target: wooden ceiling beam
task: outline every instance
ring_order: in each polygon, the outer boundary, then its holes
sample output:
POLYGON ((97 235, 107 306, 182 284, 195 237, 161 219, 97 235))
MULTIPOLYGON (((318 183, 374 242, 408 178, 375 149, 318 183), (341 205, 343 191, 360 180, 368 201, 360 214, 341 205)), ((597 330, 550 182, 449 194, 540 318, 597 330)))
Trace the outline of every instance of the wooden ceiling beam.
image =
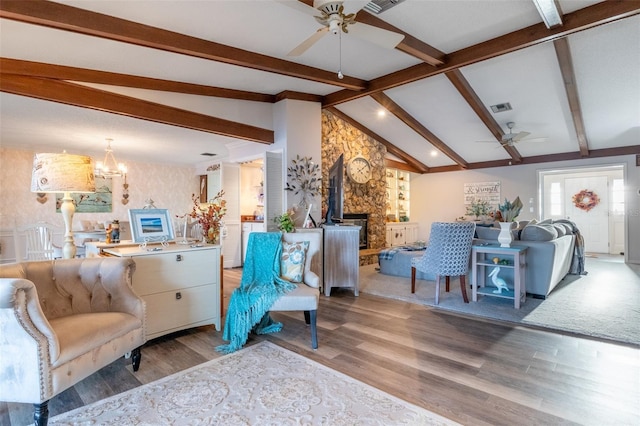
POLYGON ((419 171, 412 167, 408 164, 400 161, 396 161, 388 158, 384 158, 384 166, 387 168, 391 168, 417 173, 424 173, 420 171, 419 171))
POLYGON ((414 37, 400 29, 365 11, 360 11, 356 16, 356 22, 362 23, 404 35, 403 39, 395 48, 424 62, 435 67, 445 64, 446 58, 446 54, 443 52, 414 37))
POLYGON ((387 152, 397 157, 406 163, 406 170, 418 173, 425 173, 429 171, 429 167, 405 152, 381 136, 372 131, 348 115, 334 107, 324 109, 344 121, 355 128, 383 145, 387 148, 387 152))
POLYGON ((554 40, 554 46, 558 60, 569 105, 573 122, 577 137, 580 154, 584 157, 589 157, 589 151, 588 143, 577 86, 569 44, 567 38, 554 40))
MULTIPOLYGON (((502 138, 505 134, 502 128, 497 122, 489 111, 484 105, 478 96, 459 69, 445 73, 446 76, 485 125, 494 136, 498 142, 502 142, 502 138)), ((513 162, 518 163, 522 162, 522 157, 515 147, 504 144, 502 146, 511 157, 513 162)))
POLYGON ((274 102, 278 102, 282 100, 288 99, 293 100, 299 100, 313 102, 322 103, 322 96, 318 95, 287 90, 276 94, 275 97, 274 102))
POLYGON ((101 84, 178 93, 261 102, 274 103, 276 98, 272 95, 210 86, 137 76, 132 75, 43 63, 7 58, 0 58, 0 68, 4 74, 13 74, 25 76, 101 84))
MULTIPOLYGON (((532 164, 549 163, 561 161, 578 160, 584 158, 579 151, 572 152, 551 154, 527 157, 523 157, 523 161, 518 165, 532 164)), ((629 146, 594 150, 590 150, 589 158, 600 158, 616 156, 633 155, 640 151, 640 145, 629 146)), ((468 169, 473 170, 486 168, 507 167, 514 165, 509 159, 504 160, 496 160, 483 162, 469 163, 468 169)), ((462 169, 458 166, 443 166, 441 167, 431 167, 427 173, 435 173, 457 171, 462 169)))
POLYGON ((551 29, 547 29, 544 23, 536 24, 490 40, 448 54, 446 63, 437 68, 425 63, 420 64, 371 80, 367 89, 357 92, 349 90, 341 90, 325 96, 322 106, 332 106, 426 78, 539 44, 568 36, 570 34, 640 14, 640 1, 607 0, 565 15, 563 26, 551 29))
POLYGON ((73 83, 55 80, 0 73, 0 91, 19 95, 117 114, 129 117, 221 135, 229 137, 267 144, 274 144, 274 132, 270 130, 172 107, 88 87, 73 83))
POLYGON ((3 0, 0 4, 0 17, 26 23, 98 37, 160 50, 259 70, 346 88, 357 91, 367 87, 366 81, 349 76, 339 79, 336 73, 280 59, 162 29, 46 0, 3 0))
POLYGON ((380 92, 370 95, 373 99, 398 118, 432 145, 452 160, 459 166, 465 169, 468 163, 459 155, 405 110, 384 93, 380 92))

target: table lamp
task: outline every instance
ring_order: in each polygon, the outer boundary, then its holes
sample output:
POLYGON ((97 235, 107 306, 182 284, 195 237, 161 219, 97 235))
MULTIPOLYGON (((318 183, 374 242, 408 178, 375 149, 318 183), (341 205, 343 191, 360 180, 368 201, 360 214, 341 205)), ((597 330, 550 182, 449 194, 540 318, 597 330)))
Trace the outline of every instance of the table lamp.
POLYGON ((35 153, 32 173, 31 192, 44 193, 63 193, 61 211, 65 225, 65 230, 63 252, 63 259, 69 259, 74 258, 76 254, 76 247, 74 243, 72 222, 75 209, 70 193, 95 193, 94 166, 92 158, 88 156, 70 154, 64 153, 35 153))

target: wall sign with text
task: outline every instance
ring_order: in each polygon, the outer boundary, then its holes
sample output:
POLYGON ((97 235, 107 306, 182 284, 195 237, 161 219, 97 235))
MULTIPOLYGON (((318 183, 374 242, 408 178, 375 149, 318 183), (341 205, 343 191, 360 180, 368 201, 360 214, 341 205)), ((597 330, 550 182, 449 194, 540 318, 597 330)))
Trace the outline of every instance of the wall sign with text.
POLYGON ((501 182, 489 182, 467 183, 464 184, 464 204, 470 204, 475 201, 485 201, 491 205, 498 205, 501 200, 501 182))

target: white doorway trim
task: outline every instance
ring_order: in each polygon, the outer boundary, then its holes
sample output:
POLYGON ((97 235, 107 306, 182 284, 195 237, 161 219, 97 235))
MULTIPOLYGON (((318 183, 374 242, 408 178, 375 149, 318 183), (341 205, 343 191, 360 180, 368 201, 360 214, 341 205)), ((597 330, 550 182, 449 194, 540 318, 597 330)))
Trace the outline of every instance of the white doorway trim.
MULTIPOLYGON (((552 218, 557 219, 561 217, 566 217, 566 212, 562 209, 554 212, 556 216, 551 215, 551 200, 549 190, 549 183, 554 181, 561 182, 566 178, 577 177, 607 176, 610 181, 622 177, 625 186, 628 181, 626 164, 622 163, 609 164, 585 167, 570 167, 559 169, 545 169, 537 171, 538 197, 538 209, 541 220, 552 218)), ((628 261, 628 243, 627 239, 628 231, 628 218, 623 207, 621 214, 616 214, 612 203, 618 199, 612 195, 613 187, 612 182, 609 182, 607 194, 608 202, 607 208, 608 214, 609 246, 613 249, 621 243, 615 239, 623 239, 622 245, 625 258, 625 262, 628 261)), ((562 193, 563 199, 571 195, 562 193)), ((619 249, 614 252, 617 254, 621 251, 619 249)))

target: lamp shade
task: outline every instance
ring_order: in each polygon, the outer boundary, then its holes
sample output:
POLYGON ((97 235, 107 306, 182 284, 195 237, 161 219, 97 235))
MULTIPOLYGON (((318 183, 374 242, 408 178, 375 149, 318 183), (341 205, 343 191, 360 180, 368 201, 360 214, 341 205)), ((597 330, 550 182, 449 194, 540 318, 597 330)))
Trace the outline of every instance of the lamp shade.
POLYGON ((76 193, 88 193, 95 192, 94 165, 92 158, 88 156, 63 153, 37 153, 34 157, 31 187, 31 192, 46 193, 44 192, 55 193, 73 192, 76 193))

